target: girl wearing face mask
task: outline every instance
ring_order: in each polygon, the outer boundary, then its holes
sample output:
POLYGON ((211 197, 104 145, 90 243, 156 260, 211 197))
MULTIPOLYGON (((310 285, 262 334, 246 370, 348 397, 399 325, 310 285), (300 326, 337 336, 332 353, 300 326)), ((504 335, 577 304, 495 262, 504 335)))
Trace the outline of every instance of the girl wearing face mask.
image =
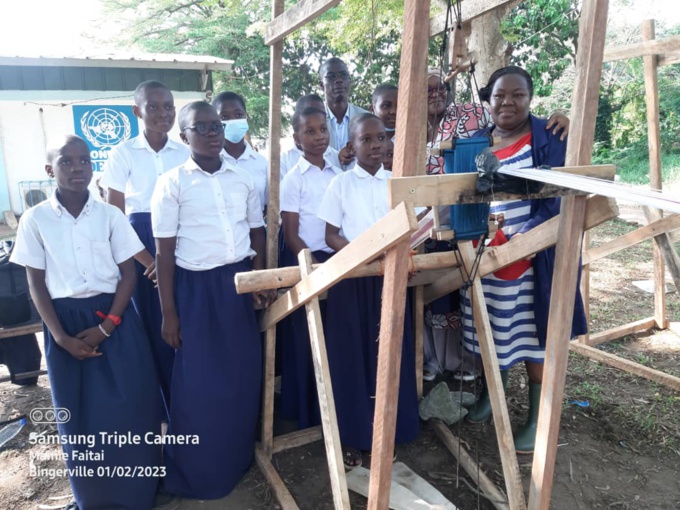
POLYGON ((268 202, 268 161, 253 149, 246 139, 246 135, 249 129, 245 102, 242 96, 233 92, 221 92, 215 98, 212 103, 219 115, 225 127, 224 133, 225 137, 224 151, 228 162, 244 169, 250 173, 255 182, 256 190, 263 208, 263 213, 266 217, 266 210, 268 202))

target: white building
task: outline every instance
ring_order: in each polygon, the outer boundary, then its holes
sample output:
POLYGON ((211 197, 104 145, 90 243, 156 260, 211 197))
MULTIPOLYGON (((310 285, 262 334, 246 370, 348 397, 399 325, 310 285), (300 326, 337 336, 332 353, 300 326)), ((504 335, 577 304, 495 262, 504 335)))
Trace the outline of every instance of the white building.
MULTIPOLYGON (((209 98, 213 86, 212 72, 230 72, 233 61, 213 57, 186 55, 140 54, 133 56, 117 55, 49 58, 0 57, 0 211, 11 210, 16 214, 22 214, 23 210, 51 193, 54 184, 45 173, 45 150, 47 142, 53 137, 74 133, 87 139, 90 145, 95 171, 100 171, 111 148, 144 129, 131 113, 134 88, 144 80, 158 80, 167 85, 173 92, 177 109, 189 102, 209 98)), ((179 139, 179 132, 176 125, 169 136, 179 139)))

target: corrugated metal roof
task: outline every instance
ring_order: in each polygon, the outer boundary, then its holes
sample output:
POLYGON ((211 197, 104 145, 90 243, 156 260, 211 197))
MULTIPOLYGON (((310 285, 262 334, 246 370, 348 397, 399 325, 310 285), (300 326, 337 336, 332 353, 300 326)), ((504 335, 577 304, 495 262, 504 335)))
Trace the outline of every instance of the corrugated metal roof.
POLYGON ((170 69, 193 70, 218 71, 229 72, 234 61, 210 56, 174 54, 116 53, 90 55, 52 56, 41 55, 37 56, 7 56, 0 55, 0 66, 28 66, 51 67, 98 67, 170 69))

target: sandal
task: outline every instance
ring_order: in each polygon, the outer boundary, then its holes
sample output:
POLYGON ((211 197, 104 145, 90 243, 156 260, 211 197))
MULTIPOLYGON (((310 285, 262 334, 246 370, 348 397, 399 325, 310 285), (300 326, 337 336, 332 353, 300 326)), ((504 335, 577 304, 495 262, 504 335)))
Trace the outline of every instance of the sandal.
POLYGON ((352 447, 344 449, 343 454, 343 459, 344 465, 347 470, 351 470, 358 467, 361 467, 363 463, 363 455, 361 451, 352 447))
POLYGON ((423 374, 423 380, 428 382, 432 381, 436 378, 436 374, 428 371, 424 369, 423 374))
POLYGON ((475 380, 478 376, 476 373, 466 370, 461 370, 463 371, 458 371, 453 374, 453 379, 459 381, 470 382, 475 380))

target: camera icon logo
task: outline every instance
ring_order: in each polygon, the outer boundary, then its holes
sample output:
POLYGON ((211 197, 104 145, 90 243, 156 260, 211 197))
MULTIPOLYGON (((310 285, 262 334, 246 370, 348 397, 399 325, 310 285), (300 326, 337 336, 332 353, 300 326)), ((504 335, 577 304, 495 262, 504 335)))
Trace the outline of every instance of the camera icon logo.
POLYGON ((70 421, 71 415, 70 411, 65 408, 33 408, 29 414, 31 421, 35 424, 55 424, 66 423, 70 421))

